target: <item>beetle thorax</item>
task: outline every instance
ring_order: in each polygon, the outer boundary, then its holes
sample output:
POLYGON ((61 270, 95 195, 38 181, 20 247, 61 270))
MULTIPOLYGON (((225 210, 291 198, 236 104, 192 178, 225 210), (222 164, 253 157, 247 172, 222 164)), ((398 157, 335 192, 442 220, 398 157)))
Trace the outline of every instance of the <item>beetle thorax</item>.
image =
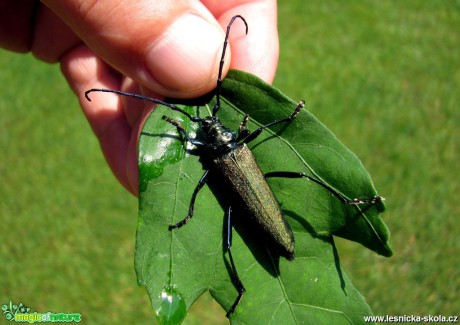
POLYGON ((202 129, 206 136, 211 149, 216 151, 220 153, 225 152, 232 149, 237 145, 236 138, 236 132, 224 127, 220 121, 218 117, 207 117, 202 120, 202 129))

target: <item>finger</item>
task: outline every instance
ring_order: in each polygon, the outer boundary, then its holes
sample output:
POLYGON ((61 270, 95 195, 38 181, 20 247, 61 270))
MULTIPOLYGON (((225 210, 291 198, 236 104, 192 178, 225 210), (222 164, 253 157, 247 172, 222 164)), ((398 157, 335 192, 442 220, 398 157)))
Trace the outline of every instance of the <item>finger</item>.
MULTIPOLYGON (((129 125, 134 128, 144 116, 144 112, 146 108, 151 109, 152 104, 135 98, 129 97, 122 97, 124 112, 129 125)), ((165 99, 140 86, 131 79, 129 78, 124 78, 121 85, 121 90, 126 92, 144 95, 145 96, 160 99, 165 99)))
POLYGON ((232 59, 230 68, 237 69, 252 73, 269 83, 273 81, 278 63, 279 51, 279 44, 277 26, 277 9, 275 0, 254 1, 246 0, 216 1, 208 0, 203 0, 202 2, 213 14, 218 20, 222 27, 226 27, 233 16, 238 14, 244 17, 248 23, 249 29, 248 34, 243 37, 244 26, 236 21, 230 35, 230 41, 232 49, 232 59))
POLYGON ((23 1, 25 0, 9 1, 5 0, 0 2, 0 47, 12 51, 24 53, 29 51, 30 49, 32 37, 32 27, 35 7, 40 3, 34 1, 23 1))
MULTIPOLYGON (((120 0, 92 0, 58 1, 44 0, 43 2, 71 27, 90 48, 112 66, 142 85, 164 96, 171 97, 195 97, 206 93, 215 88, 218 64, 224 33, 221 27, 205 7, 198 1, 193 0, 175 1, 161 1, 135 0, 128 2, 120 0)), ((225 70, 229 69, 227 63, 225 70)))
POLYGON ((100 143, 101 148, 108 163, 113 172, 120 182, 133 194, 137 193, 137 185, 133 184, 133 180, 128 178, 128 169, 131 175, 133 166, 137 166, 136 155, 129 157, 128 152, 133 152, 129 147, 133 145, 130 139, 133 132, 125 117, 121 97, 114 94, 104 93, 102 97, 101 94, 92 94, 90 102, 86 100, 84 93, 87 89, 96 88, 100 88, 119 89, 121 84, 120 76, 101 60, 97 58, 95 54, 83 45, 82 47, 77 48, 65 55, 61 61, 61 68, 68 81, 70 86, 79 97, 80 104, 88 120, 100 143))
POLYGON ((78 37, 64 22, 45 6, 42 5, 38 6, 36 11, 33 32, 33 39, 31 43, 31 50, 35 57, 43 61, 51 63, 57 62, 66 52, 80 44, 82 42, 78 37))

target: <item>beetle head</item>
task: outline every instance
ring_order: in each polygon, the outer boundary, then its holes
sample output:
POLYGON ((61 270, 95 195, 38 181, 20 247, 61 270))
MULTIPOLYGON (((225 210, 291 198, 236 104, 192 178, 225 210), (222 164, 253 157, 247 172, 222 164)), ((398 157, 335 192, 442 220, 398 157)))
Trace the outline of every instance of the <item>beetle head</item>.
POLYGON ((236 143, 236 132, 232 131, 229 129, 223 126, 218 117, 212 116, 204 118, 201 122, 201 127, 207 138, 208 142, 213 149, 218 150, 223 150, 225 151, 233 148, 236 143))

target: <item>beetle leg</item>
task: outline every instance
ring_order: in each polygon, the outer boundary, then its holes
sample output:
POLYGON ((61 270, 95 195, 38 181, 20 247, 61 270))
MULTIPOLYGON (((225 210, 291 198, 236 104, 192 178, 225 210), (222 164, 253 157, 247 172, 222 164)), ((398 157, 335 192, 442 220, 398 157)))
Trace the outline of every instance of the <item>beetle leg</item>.
POLYGON ((299 103, 293 112, 287 117, 283 119, 272 122, 262 126, 257 129, 252 133, 247 136, 244 140, 244 143, 248 143, 258 137, 263 130, 268 127, 273 126, 277 124, 291 121, 295 118, 300 111, 305 105, 305 103, 302 99, 299 103))
POLYGON ((247 128, 248 118, 249 120, 249 114, 246 114, 243 119, 240 125, 237 138, 236 141, 238 142, 243 139, 244 139, 249 136, 250 132, 247 128))
POLYGON ((342 202, 346 204, 375 204, 386 199, 380 196, 375 196, 371 198, 348 199, 334 189, 323 181, 313 177, 309 176, 304 173, 300 172, 278 171, 276 172, 270 172, 265 174, 265 178, 273 177, 294 178, 306 178, 322 186, 328 190, 334 195, 342 202))
POLYGON ((245 115, 241 123, 240 124, 239 131, 242 132, 246 130, 247 130, 247 125, 249 117, 249 114, 245 114, 245 115))
POLYGON ((182 220, 176 224, 172 225, 169 226, 169 230, 175 229, 181 227, 189 221, 193 215, 194 211, 194 206, 197 194, 198 194, 199 190, 203 187, 206 182, 208 178, 209 170, 206 170, 205 172, 199 181, 192 195, 191 201, 190 203, 188 215, 182 220))
POLYGON ((203 142, 189 137, 189 136, 186 132, 186 131, 179 122, 171 118, 166 116, 162 116, 162 119, 170 123, 176 127, 179 133, 183 135, 187 141, 191 143, 196 146, 206 146, 206 143, 203 142))
POLYGON ((231 211, 232 213, 231 206, 227 209, 226 218, 227 233, 226 240, 226 245, 229 256, 230 261, 233 274, 234 285, 235 284, 238 291, 238 295, 234 302, 228 311, 226 315, 227 318, 232 314, 239 303, 245 290, 244 286, 239 277, 237 272, 231 252, 232 238, 232 231, 233 227, 231 223, 231 211))

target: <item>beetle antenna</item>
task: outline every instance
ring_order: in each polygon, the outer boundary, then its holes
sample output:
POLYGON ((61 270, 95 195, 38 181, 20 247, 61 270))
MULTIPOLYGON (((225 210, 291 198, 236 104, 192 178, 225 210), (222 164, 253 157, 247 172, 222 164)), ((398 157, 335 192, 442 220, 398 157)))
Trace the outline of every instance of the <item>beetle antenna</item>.
POLYGON ((216 116, 217 113, 220 108, 220 100, 221 86, 223 81, 222 78, 222 72, 224 64, 225 53, 227 48, 230 31, 232 25, 235 20, 235 19, 239 18, 244 22, 246 29, 246 35, 248 32, 248 25, 245 19, 240 15, 237 15, 233 16, 227 28, 226 34, 223 46, 222 54, 219 67, 218 77, 216 91, 216 103, 213 108, 213 111, 212 116, 216 116))
POLYGON ((199 122, 203 120, 199 117, 190 115, 189 113, 175 105, 164 101, 133 93, 126 92, 117 90, 105 89, 99 89, 93 88, 85 92, 85 97, 88 101, 92 101, 91 100, 88 93, 95 92, 100 92, 113 93, 128 97, 139 99, 168 107, 173 110, 181 113, 187 116, 190 120, 194 122, 199 122))

